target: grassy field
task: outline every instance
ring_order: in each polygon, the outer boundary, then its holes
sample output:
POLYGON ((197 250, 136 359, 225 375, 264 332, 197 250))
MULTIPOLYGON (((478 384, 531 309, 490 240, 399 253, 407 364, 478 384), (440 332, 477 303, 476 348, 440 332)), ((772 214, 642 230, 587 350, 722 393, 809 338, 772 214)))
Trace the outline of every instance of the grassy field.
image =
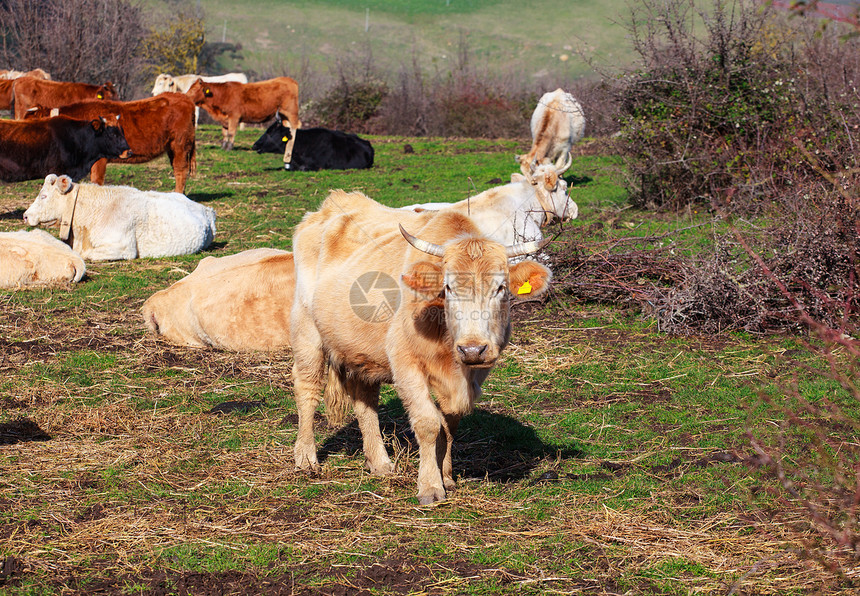
MULTIPOLYGON (((385 479, 366 475, 356 422, 331 430, 321 419, 316 429, 323 462, 319 476, 293 472, 292 446, 296 429, 288 353, 239 354, 175 347, 147 335, 138 310, 146 298, 192 271, 199 259, 264 246, 290 249, 292 227, 333 188, 358 189, 387 205, 460 199, 508 179, 524 141, 373 138, 377 164, 369 171, 284 173, 278 156, 253 154, 249 149, 259 131, 240 131, 233 153, 219 150, 220 130, 205 126, 199 134, 198 173, 186 189, 191 198, 214 208, 219 216, 215 246, 201 255, 88 265, 87 278, 73 288, 0 293, 0 592, 8 594, 514 594, 800 594, 840 590, 821 569, 792 549, 813 536, 743 463, 750 453, 744 429, 771 438, 776 416, 758 403, 758 391, 780 396, 780 382, 795 373, 808 399, 840 396, 839 386, 788 364, 787 357, 804 358, 800 343, 789 338, 665 336, 637 312, 575 301, 561 295, 516 310, 512 342, 486 384, 483 402, 463 421, 455 442, 454 465, 458 488, 446 502, 419 508, 416 498, 417 455, 400 400, 386 388, 379 418, 397 473, 385 479), (246 401, 244 408, 222 416, 209 411, 228 401, 246 401)), ((567 174, 581 215, 555 245, 563 252, 572 232, 595 241, 688 227, 690 220, 653 217, 626 207, 619 160, 584 148, 567 174)), ((108 168, 107 183, 168 190, 174 187, 164 158, 147 165, 108 168)), ((42 183, 34 181, 0 187, 0 232, 21 229, 21 216, 42 183)))
MULTIPOLYGON (((274 1, 246 2, 207 0, 201 3, 207 26, 207 40, 241 43, 243 60, 237 63, 224 64, 225 68, 268 73, 296 72, 303 57, 315 68, 327 73, 335 68, 334 59, 366 56, 369 48, 375 66, 385 73, 394 72, 402 65, 411 66, 414 57, 430 73, 451 71, 457 64, 458 48, 463 35, 470 50, 473 65, 491 73, 543 78, 561 82, 573 80, 591 72, 580 53, 606 65, 628 63, 632 56, 624 40, 624 30, 617 22, 628 12, 626 3, 621 0, 602 2, 591 0, 547 0, 541 3, 540 11, 524 10, 521 3, 509 0, 414 0, 395 2, 274 1)), ((176 6, 157 0, 148 0, 154 11, 173 14, 176 6)))

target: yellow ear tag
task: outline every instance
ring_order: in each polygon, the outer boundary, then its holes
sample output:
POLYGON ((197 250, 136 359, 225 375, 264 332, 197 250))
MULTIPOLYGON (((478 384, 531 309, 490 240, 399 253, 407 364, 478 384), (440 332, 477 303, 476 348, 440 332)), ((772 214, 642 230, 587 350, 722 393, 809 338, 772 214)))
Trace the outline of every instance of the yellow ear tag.
POLYGON ((285 137, 282 137, 282 142, 286 142, 288 141, 288 137, 287 136, 283 136, 285 137))
POLYGON ((518 295, 526 294, 530 294, 532 291, 532 287, 529 281, 525 281, 520 287, 517 292, 518 295))
POLYGON ((100 93, 98 94, 97 95, 97 99, 103 99, 103 95, 100 93))

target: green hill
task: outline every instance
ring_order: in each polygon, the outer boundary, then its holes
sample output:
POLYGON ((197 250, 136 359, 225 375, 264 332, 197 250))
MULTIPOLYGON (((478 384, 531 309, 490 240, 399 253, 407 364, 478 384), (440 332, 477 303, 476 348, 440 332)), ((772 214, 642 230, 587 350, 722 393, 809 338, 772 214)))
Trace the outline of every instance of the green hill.
MULTIPOLYGON (((224 41, 242 44, 242 60, 222 63, 224 69, 250 71, 262 76, 295 71, 303 65, 319 71, 332 70, 339 59, 352 58, 361 61, 371 54, 375 68, 394 73, 402 64, 411 68, 414 60, 428 73, 452 71, 466 47, 471 66, 499 76, 551 81, 570 81, 592 73, 582 55, 605 65, 630 62, 632 56, 620 22, 628 12, 626 0, 544 0, 536 8, 528 8, 519 0, 326 0, 285 2, 273 0, 238 2, 234 0, 203 0, 198 3, 204 13, 209 41, 224 41)), ((153 0, 149 3, 167 12, 176 2, 153 0)))

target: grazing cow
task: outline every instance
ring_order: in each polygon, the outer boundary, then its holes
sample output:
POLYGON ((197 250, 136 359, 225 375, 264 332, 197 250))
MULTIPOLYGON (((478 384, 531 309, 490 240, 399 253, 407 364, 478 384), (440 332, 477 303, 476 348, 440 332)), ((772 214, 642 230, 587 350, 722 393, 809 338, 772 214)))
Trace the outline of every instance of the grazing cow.
MULTIPOLYGON (((265 122, 277 115, 287 119, 291 130, 297 130, 301 125, 298 113, 298 85, 294 79, 287 77, 280 77, 269 80, 245 84, 232 82, 224 83, 206 83, 201 80, 196 81, 186 93, 195 104, 204 108, 215 120, 221 124, 223 133, 222 149, 232 150, 235 135, 239 122, 258 123, 265 122)), ((294 137, 288 141, 284 156, 285 168, 289 169, 294 137)))
MULTIPOLYGON (((374 150, 370 142, 360 138, 354 134, 321 128, 305 128, 296 131, 290 170, 311 171, 334 169, 361 169, 373 167, 374 150)), ((290 129, 282 124, 281 119, 276 119, 255 143, 252 148, 259 153, 273 153, 284 154, 287 143, 292 137, 290 129)))
POLYGON ((422 505, 442 500, 454 486, 451 456, 452 438, 462 416, 469 412, 480 393, 480 388, 510 336, 510 302, 524 296, 537 296, 547 290, 551 272, 530 259, 511 266, 508 259, 538 250, 538 242, 506 246, 485 238, 471 219, 453 210, 420 213, 384 207, 360 193, 332 192, 316 212, 307 214, 295 230, 293 241, 296 272, 296 288, 291 319, 291 342, 294 356, 293 379, 299 421, 294 453, 297 469, 319 469, 312 423, 325 379, 324 369, 328 361, 352 399, 371 473, 389 474, 394 468, 382 441, 377 412, 380 383, 394 383, 404 405, 419 446, 418 499, 422 505))
POLYGON ((24 219, 29 226, 60 221, 60 238, 67 241, 83 258, 90 260, 115 260, 142 257, 161 257, 195 253, 209 246, 215 234, 215 213, 213 209, 196 203, 179 193, 147 192, 124 186, 102 186, 91 184, 76 184, 67 176, 48 175, 34 203, 24 212, 24 219))
POLYGON ((430 203, 401 207, 405 209, 417 211, 449 209, 471 216, 485 235, 502 244, 527 241, 540 241, 543 237, 541 228, 557 217, 561 222, 578 217, 578 206, 567 194, 567 183, 561 176, 573 161, 569 154, 565 164, 539 164, 533 174, 512 174, 511 183, 489 189, 468 199, 454 203, 430 203))
POLYGON ((0 80, 13 80, 25 76, 30 76, 38 79, 51 80, 51 75, 47 72, 40 68, 35 69, 27 72, 14 70, 0 70, 0 80))
MULTIPOLYGON (((90 176, 92 183, 104 184, 107 163, 144 163, 166 153, 172 165, 175 182, 174 192, 185 193, 186 179, 196 171, 195 128, 193 124, 193 103, 183 94, 169 93, 155 97, 126 102, 92 100, 74 104, 50 111, 76 118, 84 119, 96 117, 118 117, 122 123, 125 136, 131 149, 131 156, 119 159, 101 159, 93 165, 90 176)), ((28 115, 44 116, 48 114, 44 108, 33 110, 28 115)))
POLYGON ((531 119, 531 130, 533 141, 530 151, 518 157, 521 169, 525 173, 533 171, 536 165, 543 163, 563 163, 572 146, 584 137, 586 123, 582 107, 573 96, 559 88, 552 92, 545 93, 540 99, 531 119))
POLYGON ((32 230, 0 233, 0 288, 7 289, 60 285, 80 281, 86 270, 84 260, 67 245, 43 230, 32 230))
POLYGON ((241 252, 230 256, 204 258, 193 272, 169 287, 154 294, 143 304, 142 313, 146 324, 155 333, 176 344, 197 347, 210 347, 238 351, 271 351, 289 347, 289 321, 295 284, 293 253, 269 248, 261 248, 241 252))
POLYGON ((86 175, 96 161, 106 158, 115 158, 128 154, 129 147, 117 120, 108 121, 111 125, 107 125, 105 119, 98 118, 87 121, 61 116, 54 118, 33 119, 24 121, 0 120, 0 179, 10 182, 42 178, 49 174, 66 174, 76 181, 86 175))
MULTIPOLYGON (((160 73, 156 78, 151 94, 154 96, 163 93, 169 92, 185 94, 191 86, 197 79, 201 79, 205 82, 231 82, 248 83, 247 76, 243 73, 228 73, 223 75, 211 76, 204 76, 192 74, 174 76, 164 73, 160 73)), ((195 126, 199 119, 199 107, 195 106, 195 126)))
POLYGON ((15 80, 13 86, 14 114, 16 119, 23 119, 27 111, 32 107, 58 108, 89 99, 109 100, 115 99, 117 95, 114 86, 110 82, 100 85, 66 82, 58 82, 30 77, 22 77, 15 80))

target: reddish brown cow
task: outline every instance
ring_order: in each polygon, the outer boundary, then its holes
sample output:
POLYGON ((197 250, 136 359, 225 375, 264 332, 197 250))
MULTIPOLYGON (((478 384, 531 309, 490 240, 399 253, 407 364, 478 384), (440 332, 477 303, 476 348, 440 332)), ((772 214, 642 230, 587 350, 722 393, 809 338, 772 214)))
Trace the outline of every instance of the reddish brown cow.
POLYGON ((14 115, 16 119, 23 119, 25 113, 32 107, 58 108, 90 99, 101 99, 110 100, 118 97, 111 81, 101 85, 95 85, 80 83, 58 82, 26 76, 13 80, 14 115))
POLYGON ((301 126, 298 113, 298 86, 295 80, 289 77, 280 77, 264 81, 245 84, 233 82, 217 83, 198 80, 188 89, 187 94, 195 104, 204 108, 222 127, 223 132, 222 149, 232 150, 236 131, 240 122, 257 123, 265 122, 278 114, 288 121, 292 134, 284 155, 285 165, 290 163, 295 130, 301 126))
POLYGON ((0 110, 11 110, 13 105, 13 86, 14 80, 0 80, 0 110))
MULTIPOLYGON (((78 119, 88 120, 99 117, 119 116, 132 156, 122 159, 110 159, 110 163, 140 163, 150 161, 166 152, 173 168, 176 192, 184 193, 187 177, 196 173, 194 105, 184 94, 165 93, 160 95, 140 100, 126 102, 93 100, 77 103, 54 110, 40 109, 32 110, 28 116, 48 116, 56 112, 78 119)), ((107 159, 101 159, 93 165, 90 174, 91 181, 97 184, 104 184, 107 159)))

